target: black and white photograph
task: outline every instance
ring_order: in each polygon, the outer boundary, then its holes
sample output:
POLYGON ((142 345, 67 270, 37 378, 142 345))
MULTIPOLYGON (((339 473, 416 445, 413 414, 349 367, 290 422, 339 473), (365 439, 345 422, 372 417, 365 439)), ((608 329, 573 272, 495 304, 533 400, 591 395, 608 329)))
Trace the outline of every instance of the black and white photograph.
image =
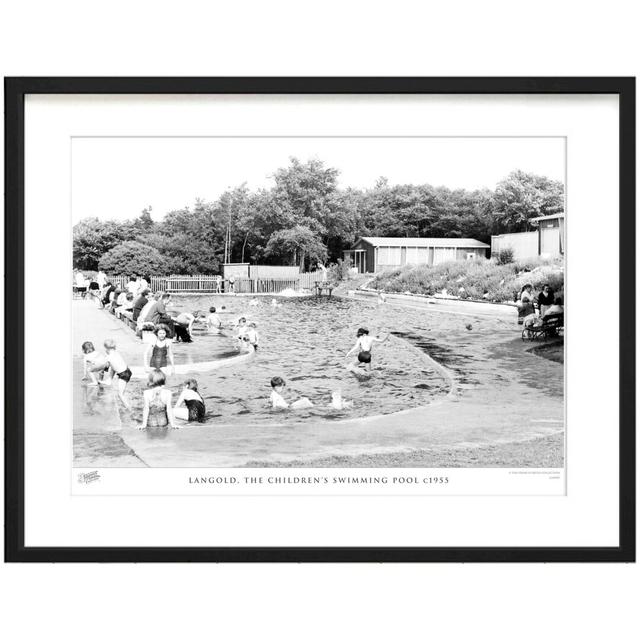
POLYGON ((329 136, 75 137, 71 140, 72 253, 69 272, 72 313, 73 405, 73 466, 79 469, 135 467, 408 469, 489 468, 563 470, 565 462, 564 317, 568 295, 565 279, 565 218, 566 139, 561 136, 329 136))

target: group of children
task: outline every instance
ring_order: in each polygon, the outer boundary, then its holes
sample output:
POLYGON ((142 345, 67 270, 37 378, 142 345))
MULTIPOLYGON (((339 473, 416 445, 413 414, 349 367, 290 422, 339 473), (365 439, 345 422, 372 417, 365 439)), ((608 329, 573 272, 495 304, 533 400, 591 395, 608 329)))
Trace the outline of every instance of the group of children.
MULTIPOLYGON (((188 422, 204 422, 206 410, 195 379, 190 379, 185 382, 176 404, 172 407, 171 392, 166 386, 167 376, 175 374, 175 364, 171 338, 167 327, 163 324, 156 324, 153 339, 148 342, 144 355, 144 367, 149 373, 147 389, 143 393, 144 403, 142 423, 139 428, 172 426, 179 429, 176 419, 188 422)), ((104 342, 104 352, 97 352, 92 342, 83 342, 82 349, 84 356, 84 378, 89 380, 88 386, 111 385, 114 380, 118 396, 125 408, 131 409, 125 397, 125 390, 133 373, 117 349, 114 340, 109 339, 104 342)), ((256 323, 248 321, 246 316, 240 316, 235 322, 224 323, 220 316, 228 312, 224 306, 219 311, 212 305, 207 316, 199 311, 189 315, 189 330, 193 323, 204 323, 209 333, 216 334, 227 328, 235 330, 236 350, 241 351, 258 351, 260 340, 256 323)), ((375 343, 381 343, 387 340, 388 334, 383 338, 370 336, 367 328, 358 328, 356 344, 345 354, 347 358, 357 353, 357 360, 346 368, 352 370, 363 365, 364 370, 370 373, 372 369, 372 348, 375 343)), ((302 409, 314 406, 308 398, 302 397, 290 403, 282 396, 287 383, 281 376, 274 376, 270 382, 272 390, 269 401, 273 409, 302 409)), ((330 407, 340 410, 350 408, 353 403, 342 398, 341 391, 332 392, 330 407)))
POLYGON ((92 342, 87 341, 82 344, 82 350, 84 354, 84 366, 83 379, 90 379, 89 386, 110 385, 116 380, 116 386, 119 397, 125 407, 130 408, 125 398, 124 393, 127 384, 131 378, 132 373, 121 354, 117 353, 115 341, 107 338, 104 342, 104 352, 97 352, 92 342))
MULTIPOLYGON (((389 334, 382 338, 378 336, 370 336, 368 329, 362 327, 357 330, 357 339, 355 345, 346 354, 347 359, 352 354, 357 353, 357 365, 353 363, 349 367, 352 371, 358 364, 363 364, 366 371, 372 373, 372 349, 374 344, 384 342, 388 339, 389 334)), ((272 409, 302 409, 314 406, 308 398, 303 397, 289 404, 283 397, 283 393, 286 383, 282 377, 274 376, 270 382, 272 389, 270 398, 272 409)), ((331 408, 339 410, 347 409, 353 407, 353 402, 344 400, 340 390, 336 390, 331 393, 332 398, 330 404, 331 408)))
MULTIPOLYGON (((142 424, 138 428, 143 429, 150 427, 166 427, 179 428, 175 418, 187 422, 204 422, 206 413, 204 401, 198 391, 198 382, 194 379, 186 379, 181 393, 174 407, 172 407, 172 392, 165 387, 167 376, 162 369, 166 367, 167 353, 171 353, 170 360, 173 368, 173 356, 170 350, 171 341, 166 338, 165 328, 158 327, 157 333, 158 343, 146 352, 152 355, 148 363, 152 369, 148 378, 148 389, 143 392, 144 407, 142 424)), ((82 349, 84 356, 84 379, 89 379, 88 386, 111 386, 115 380, 118 396, 126 409, 131 409, 124 394, 126 387, 132 376, 132 371, 127 365, 123 357, 117 350, 114 339, 106 339, 104 343, 104 352, 97 351, 93 343, 89 341, 82 343, 82 349)))

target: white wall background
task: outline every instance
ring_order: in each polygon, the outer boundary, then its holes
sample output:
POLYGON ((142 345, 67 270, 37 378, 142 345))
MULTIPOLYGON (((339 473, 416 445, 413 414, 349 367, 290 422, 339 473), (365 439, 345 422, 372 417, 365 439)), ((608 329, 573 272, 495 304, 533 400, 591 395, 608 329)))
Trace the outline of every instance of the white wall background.
MULTIPOLYGON (((519 5, 510 1, 463 2, 452 0, 446 3, 357 1, 242 3, 139 1, 112 0, 108 5, 69 1, 5 3, 1 11, 0 59, 3 75, 636 75, 640 71, 635 4, 626 1, 562 3, 547 0, 519 5)), ((1 628, 10 638, 51 637, 103 639, 116 637, 325 638, 570 638, 628 637, 638 627, 637 608, 640 592, 640 572, 637 566, 555 565, 242 566, 176 565, 171 566, 3 565, 0 569, 1 628)))

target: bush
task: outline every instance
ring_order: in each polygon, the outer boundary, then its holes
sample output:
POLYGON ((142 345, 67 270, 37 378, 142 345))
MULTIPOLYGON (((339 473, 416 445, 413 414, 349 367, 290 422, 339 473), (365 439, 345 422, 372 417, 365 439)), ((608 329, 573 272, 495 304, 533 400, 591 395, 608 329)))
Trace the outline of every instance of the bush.
POLYGON ((99 269, 113 275, 130 275, 134 273, 138 274, 165 275, 171 271, 169 262, 157 249, 135 241, 126 241, 114 247, 101 257, 98 264, 99 269))
POLYGON ((457 296, 462 299, 483 300, 498 302, 513 302, 519 294, 524 284, 531 284, 535 292, 539 292, 544 284, 549 284, 557 295, 564 295, 564 273, 562 261, 547 261, 538 259, 500 265, 493 261, 454 261, 433 266, 423 265, 410 265, 378 274, 372 282, 370 287, 387 292, 403 292, 408 291, 415 294, 432 295, 445 291, 450 295, 457 296))
POLYGON ((338 282, 350 279, 351 276, 350 271, 352 267, 352 263, 350 259, 343 260, 338 258, 337 262, 329 266, 327 270, 327 279, 332 282, 338 282))
POLYGON ((509 264, 514 262, 514 250, 510 247, 505 247, 497 252, 496 259, 496 264, 501 265, 509 264))

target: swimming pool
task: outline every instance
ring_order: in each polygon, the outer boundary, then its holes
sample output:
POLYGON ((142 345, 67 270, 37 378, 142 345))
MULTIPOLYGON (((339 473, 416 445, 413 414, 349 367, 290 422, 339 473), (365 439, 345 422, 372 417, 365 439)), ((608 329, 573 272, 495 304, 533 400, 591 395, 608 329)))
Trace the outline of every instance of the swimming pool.
MULTIPOLYGON (((429 309, 381 305, 345 298, 303 298, 279 299, 280 306, 272 307, 270 298, 257 298, 259 305, 253 306, 250 298, 219 299, 213 297, 175 298, 173 309, 181 311, 226 306, 228 311, 220 318, 230 323, 242 315, 257 323, 261 346, 252 361, 192 375, 177 375, 169 378, 169 386, 176 397, 185 378, 196 377, 207 408, 207 423, 211 425, 285 424, 323 422, 388 414, 432 403, 453 391, 458 396, 488 382, 496 382, 506 390, 513 377, 513 372, 504 372, 492 349, 515 336, 513 324, 499 318, 471 318, 465 315, 435 312, 429 309), (358 379, 345 368, 345 354, 354 345, 358 327, 367 327, 372 334, 391 332, 388 342, 374 346, 373 357, 375 375, 369 380, 358 379), (270 409, 270 378, 281 375, 287 382, 285 397, 290 401, 303 396, 311 399, 314 408, 298 411, 281 411, 270 409), (331 392, 340 390, 344 399, 353 401, 353 407, 344 411, 330 408, 331 392)), ((233 333, 230 329, 222 335, 195 334, 193 343, 175 345, 176 362, 195 362, 227 357, 235 353, 233 333)), ((135 420, 141 419, 143 380, 134 380, 129 386, 135 420)))

